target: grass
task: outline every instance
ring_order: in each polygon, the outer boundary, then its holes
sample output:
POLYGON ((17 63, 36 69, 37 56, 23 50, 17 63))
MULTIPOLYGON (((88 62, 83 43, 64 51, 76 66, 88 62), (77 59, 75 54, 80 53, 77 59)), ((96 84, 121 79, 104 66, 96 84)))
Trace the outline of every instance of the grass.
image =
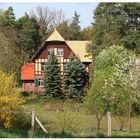
MULTIPOLYGON (((46 134, 40 129, 38 125, 36 125, 34 137, 40 138, 51 137, 61 137, 59 138, 68 137, 84 137, 82 138, 89 137, 107 137, 107 119, 108 118, 104 117, 101 123, 101 130, 99 134, 97 133, 96 128, 96 120, 95 116, 86 110, 81 103, 76 103, 72 101, 66 101, 54 100, 42 99, 38 98, 35 96, 30 96, 32 97, 28 97, 27 101, 24 107, 25 112, 26 111, 30 111, 34 108, 37 116, 49 133, 47 134, 46 134)), ((133 131, 131 132, 128 131, 128 125, 126 120, 125 124, 125 128, 124 126, 125 131, 119 131, 119 122, 117 117, 112 117, 112 129, 113 129, 112 133, 112 137, 140 137, 140 127, 139 122, 140 118, 133 118, 132 121, 133 127, 133 131)), ((19 130, 15 132, 15 130, 1 130, 0 137, 7 137, 11 138, 16 137, 32 137, 32 135, 30 131, 19 130)))

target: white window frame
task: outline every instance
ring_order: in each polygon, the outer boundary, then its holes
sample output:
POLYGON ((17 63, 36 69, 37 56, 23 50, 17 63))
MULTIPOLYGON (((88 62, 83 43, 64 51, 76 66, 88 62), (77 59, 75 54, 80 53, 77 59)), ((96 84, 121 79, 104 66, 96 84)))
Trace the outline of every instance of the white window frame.
POLYGON ((38 86, 40 87, 44 87, 44 80, 40 79, 38 81, 38 86))
POLYGON ((62 48, 57 48, 57 56, 64 56, 64 49, 62 48))

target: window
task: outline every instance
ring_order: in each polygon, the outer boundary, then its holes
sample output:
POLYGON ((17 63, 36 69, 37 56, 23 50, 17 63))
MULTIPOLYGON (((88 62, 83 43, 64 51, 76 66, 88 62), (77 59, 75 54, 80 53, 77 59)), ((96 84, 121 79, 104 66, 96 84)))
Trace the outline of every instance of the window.
POLYGON ((63 64, 64 70, 67 70, 68 66, 67 63, 65 63, 63 64))
POLYGON ((63 48, 58 48, 57 51, 57 55, 59 56, 63 56, 64 55, 64 51, 63 48))
POLYGON ((52 53, 52 49, 50 48, 48 48, 48 55, 50 55, 52 53))
POLYGON ((39 81, 38 79, 38 86, 40 87, 44 87, 44 81, 40 79, 39 81))
POLYGON ((43 62, 42 64, 41 62, 41 68, 42 72, 45 72, 47 67, 47 64, 43 62))

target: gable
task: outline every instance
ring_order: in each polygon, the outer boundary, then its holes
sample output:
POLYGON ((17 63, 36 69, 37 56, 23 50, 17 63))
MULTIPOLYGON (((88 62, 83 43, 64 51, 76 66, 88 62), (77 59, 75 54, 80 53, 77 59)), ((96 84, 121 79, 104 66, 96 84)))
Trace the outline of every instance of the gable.
POLYGON ((64 57, 63 55, 64 59, 68 59, 72 51, 65 42, 53 41, 50 42, 46 42, 44 45, 44 47, 43 45, 37 53, 32 60, 33 61, 35 59, 47 59, 48 57, 48 49, 50 48, 54 50, 55 53, 55 49, 58 48, 63 48, 64 50, 64 57))

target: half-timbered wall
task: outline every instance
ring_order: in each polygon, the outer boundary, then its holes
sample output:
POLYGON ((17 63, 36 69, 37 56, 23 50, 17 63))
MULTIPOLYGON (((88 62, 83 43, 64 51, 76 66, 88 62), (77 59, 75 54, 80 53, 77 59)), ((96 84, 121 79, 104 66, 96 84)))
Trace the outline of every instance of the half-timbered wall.
POLYGON ((38 55, 37 57, 36 55, 35 62, 35 75, 42 75, 43 73, 41 69, 41 65, 43 62, 47 62, 48 56, 48 49, 52 48, 50 49, 52 49, 54 53, 57 57, 59 65, 61 66, 61 72, 63 72, 64 67, 64 63, 69 61, 69 57, 72 52, 65 42, 47 42, 38 55), (63 48, 64 52, 62 53, 64 53, 63 56, 57 56, 57 51, 58 48, 63 48))

